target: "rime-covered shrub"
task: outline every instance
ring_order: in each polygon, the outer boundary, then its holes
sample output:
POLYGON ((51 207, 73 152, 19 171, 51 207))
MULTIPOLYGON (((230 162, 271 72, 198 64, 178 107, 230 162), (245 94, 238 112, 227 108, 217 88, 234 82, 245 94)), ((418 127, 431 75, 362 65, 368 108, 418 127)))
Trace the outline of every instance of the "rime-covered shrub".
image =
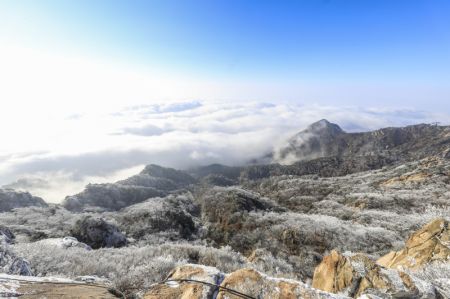
POLYGON ((115 216, 117 222, 121 229, 125 231, 129 237, 149 243, 161 243, 169 240, 174 241, 185 239, 194 239, 200 225, 198 217, 200 213, 198 205, 193 202, 192 195, 188 194, 182 195, 172 195, 162 198, 158 197, 149 199, 147 201, 128 207, 115 216))
POLYGON ((170 180, 180 187, 185 187, 191 184, 196 183, 196 179, 187 173, 183 171, 170 168, 162 167, 154 164, 150 164, 145 167, 141 174, 146 174, 150 176, 158 178, 162 178, 170 180))
POLYGON ((68 210, 77 212, 90 210, 109 211, 115 211, 140 202, 152 197, 165 196, 165 192, 151 187, 133 186, 117 184, 90 184, 80 193, 72 196, 68 196, 64 199, 63 206, 68 210))
POLYGON ((75 247, 63 248, 44 242, 34 242, 36 243, 17 244, 13 247, 16 253, 22 255, 29 261, 35 274, 41 276, 55 276, 74 277, 88 275, 93 275, 109 279, 117 287, 123 291, 131 288, 135 291, 145 289, 153 283, 162 281, 175 266, 187 263, 194 263, 216 267, 224 272, 231 272, 244 267, 251 267, 275 276, 289 276, 283 271, 287 268, 290 272, 290 267, 279 261, 269 260, 265 263, 261 261, 254 264, 248 262, 245 257, 227 247, 221 249, 196 245, 184 244, 169 244, 157 246, 130 247, 120 248, 105 248, 88 251, 84 249, 75 247))
POLYGON ((26 241, 36 241, 41 239, 63 237, 69 235, 69 231, 72 226, 79 218, 83 217, 83 214, 74 214, 59 206, 52 206, 48 207, 34 207, 18 208, 8 212, 2 213, 0 219, 0 224, 8 227, 17 237, 21 242, 26 241))
POLYGON ((441 298, 450 298, 450 262, 435 262, 427 265, 423 268, 418 270, 412 271, 408 271, 409 274, 414 277, 417 277, 432 284, 436 289, 437 293, 441 295, 440 299, 441 298))
POLYGON ((12 189, 0 189, 0 212, 5 212, 10 211, 15 208, 26 207, 30 206, 45 207, 48 205, 43 199, 39 197, 33 196, 28 192, 16 191, 12 189))

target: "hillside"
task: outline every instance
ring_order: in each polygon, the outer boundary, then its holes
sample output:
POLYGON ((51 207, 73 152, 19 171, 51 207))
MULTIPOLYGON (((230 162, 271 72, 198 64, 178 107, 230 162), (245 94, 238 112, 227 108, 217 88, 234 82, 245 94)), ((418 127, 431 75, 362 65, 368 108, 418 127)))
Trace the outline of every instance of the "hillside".
POLYGON ((168 288, 160 282, 167 278, 201 280, 243 292, 257 298, 347 298, 371 294, 372 298, 410 297, 421 298, 450 298, 450 237, 448 227, 450 216, 450 127, 431 125, 419 125, 360 133, 346 133, 337 125, 321 120, 291 138, 285 147, 274 151, 272 159, 280 163, 261 165, 226 166, 217 164, 186 170, 178 170, 150 164, 141 172, 127 179, 107 184, 90 184, 81 193, 67 196, 62 205, 47 205, 37 200, 6 209, 0 215, 0 225, 15 235, 2 245, 5 258, 0 265, 5 273, 18 274, 23 269, 30 269, 28 275, 74 278, 88 275, 101 277, 106 285, 123 293, 148 298, 238 298, 214 288, 182 283, 168 288), (340 281, 336 285, 329 281, 340 281), (395 281, 400 276, 402 282, 395 281))

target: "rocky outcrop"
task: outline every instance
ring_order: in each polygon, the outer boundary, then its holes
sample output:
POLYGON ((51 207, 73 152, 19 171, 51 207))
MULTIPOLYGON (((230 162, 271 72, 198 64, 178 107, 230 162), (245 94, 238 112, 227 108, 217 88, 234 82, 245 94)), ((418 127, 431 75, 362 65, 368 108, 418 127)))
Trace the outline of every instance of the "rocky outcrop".
POLYGON ((363 254, 342 254, 334 250, 327 256, 323 258, 322 262, 315 268, 312 286, 325 291, 335 293, 345 293, 350 296, 355 297, 363 294, 386 295, 397 297, 401 296, 410 298, 440 298, 440 286, 435 287, 431 283, 416 277, 413 270, 438 262, 448 263, 450 256, 450 238, 449 223, 445 219, 439 218, 429 223, 411 235, 407 241, 404 249, 387 254, 375 262, 363 254))
POLYGON ((347 254, 343 255, 336 251, 332 251, 329 255, 324 258, 321 264, 315 268, 312 287, 329 292, 344 294, 356 298, 362 295, 367 294, 379 296, 383 296, 409 298, 439 298, 432 285, 422 280, 420 280, 404 272, 391 269, 386 269, 378 265, 372 260, 363 254, 347 254))
POLYGON ((16 255, 11 249, 9 245, 5 243, 0 243, 0 273, 4 273, 25 276, 29 276, 33 275, 31 269, 30 265, 28 261, 21 257, 16 255))
POLYGON ((127 240, 125 236, 118 230, 118 228, 101 218, 95 218, 90 216, 86 216, 76 222, 72 228, 70 232, 73 237, 82 242, 90 246, 94 249, 105 247, 121 247, 127 245, 127 240))
POLYGON ((253 269, 241 269, 227 275, 220 285, 222 287, 219 291, 217 299, 238 299, 242 297, 235 295, 227 289, 233 290, 254 298, 292 299, 297 298, 311 299, 328 298, 344 298, 344 296, 332 295, 328 293, 313 289, 309 287, 305 284, 299 281, 269 277, 253 269))
POLYGON ((401 268, 416 269, 435 261, 442 261, 446 262, 450 260, 450 229, 449 222, 442 218, 440 218, 429 223, 416 232, 412 234, 406 242, 404 249, 396 252, 391 252, 377 260, 378 264, 388 268, 401 268))
POLYGON ((144 296, 144 299, 173 299, 177 298, 182 299, 194 299, 213 298, 212 295, 217 293, 218 288, 214 286, 220 284, 223 278, 223 274, 216 268, 197 265, 188 264, 176 268, 169 274, 166 280, 166 283, 154 285, 144 296), (196 281, 204 282, 205 284, 197 282, 196 281))
POLYGON ((27 192, 16 191, 11 189, 0 189, 0 212, 7 212, 13 209, 17 208, 34 206, 41 207, 47 207, 48 205, 42 198, 34 196, 27 192))
POLYGON ((14 234, 8 227, 1 225, 0 226, 0 242, 4 242, 8 244, 9 244, 13 243, 15 239, 15 235, 14 234))
POLYGON ((293 280, 273 278, 252 269, 241 269, 229 274, 224 274, 215 268, 196 265, 188 264, 179 267, 172 271, 165 283, 154 285, 144 296, 145 299, 174 299, 178 298, 185 299, 207 299, 211 298, 224 299, 257 298, 286 299, 305 298, 303 299, 342 298, 347 297, 331 294, 313 289, 301 282, 293 280))

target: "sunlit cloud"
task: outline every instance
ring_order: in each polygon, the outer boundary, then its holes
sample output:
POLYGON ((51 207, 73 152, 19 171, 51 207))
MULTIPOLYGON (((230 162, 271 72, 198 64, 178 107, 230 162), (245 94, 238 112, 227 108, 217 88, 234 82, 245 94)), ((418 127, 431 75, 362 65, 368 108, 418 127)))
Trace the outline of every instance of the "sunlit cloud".
POLYGON ((120 179, 137 172, 144 165, 152 163, 183 169, 213 163, 219 163, 231 165, 241 165, 262 156, 286 141, 291 136, 317 120, 325 118, 340 125, 344 130, 351 131, 370 130, 388 126, 401 126, 410 124, 435 122, 450 123, 448 115, 416 110, 345 107, 248 102, 217 103, 206 101, 185 101, 187 102, 153 104, 127 107, 113 111, 90 111, 76 116, 64 115, 54 120, 53 127, 37 131, 32 124, 27 123, 28 132, 14 138, 20 141, 3 148, 4 152, 0 159, 0 185, 10 184, 19 180, 23 188, 42 196, 47 200, 56 202, 62 200, 66 195, 78 192, 88 183, 112 181, 120 179))

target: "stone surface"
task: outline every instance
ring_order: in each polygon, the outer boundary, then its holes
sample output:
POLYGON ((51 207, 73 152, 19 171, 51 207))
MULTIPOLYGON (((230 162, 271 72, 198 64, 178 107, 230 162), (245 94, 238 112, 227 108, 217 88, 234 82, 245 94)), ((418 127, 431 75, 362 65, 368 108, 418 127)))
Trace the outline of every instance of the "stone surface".
POLYGON ((343 255, 336 251, 332 251, 315 269, 312 286, 315 288, 329 292, 344 294, 355 298, 364 295, 368 295, 409 298, 439 298, 432 285, 405 272, 392 269, 387 269, 378 265, 372 260, 363 254, 347 254, 343 255))
MULTIPOLYGON (((226 276, 220 286, 231 289, 255 298, 291 299, 300 298, 308 299, 331 298, 344 298, 344 296, 334 295, 310 288, 305 284, 299 281, 269 277, 253 269, 240 269, 226 276)), ((242 298, 226 290, 221 289, 216 299, 238 299, 242 298)))
POLYGON ((414 269, 419 268, 429 263, 436 261, 442 261, 447 262, 450 258, 450 235, 449 222, 442 218, 439 218, 429 223, 416 232, 412 234, 408 240, 406 241, 405 248, 396 252, 391 252, 377 260, 378 264, 388 268, 405 268, 414 269))
POLYGON ((0 242, 2 241, 9 244, 13 243, 15 239, 15 235, 14 234, 8 227, 0 225, 0 242))
POLYGON ((189 264, 175 268, 166 279, 171 282, 163 284, 158 284, 154 286, 144 295, 144 299, 193 299, 212 298, 213 294, 217 293, 217 288, 200 283, 178 281, 181 280, 196 280, 213 284, 220 284, 223 275, 215 268, 190 264, 189 264))
POLYGON ((105 285, 96 284, 96 285, 81 283, 65 279, 33 277, 26 277, 26 278, 14 275, 8 275, 0 274, 0 297, 15 298, 36 298, 57 299, 61 298, 66 299, 87 299, 96 298, 109 299, 118 298, 107 290, 110 288, 105 285))
POLYGON ((121 247, 127 245, 127 240, 125 236, 118 230, 118 228, 102 219, 89 216, 86 216, 75 223, 71 230, 71 235, 81 242, 82 242, 90 246, 94 249, 97 249, 103 247, 121 247))
POLYGON ((145 299, 175 299, 179 298, 188 299, 207 299, 211 298, 222 299, 239 299, 244 297, 236 295, 233 291, 249 296, 248 298, 292 299, 297 298, 313 299, 314 298, 345 298, 347 297, 327 293, 313 289, 301 282, 293 280, 272 278, 252 269, 241 269, 229 274, 220 273, 216 268, 188 264, 175 268, 169 276, 168 280, 192 279, 220 285, 220 289, 216 287, 193 282, 186 282, 159 284, 154 285, 144 296, 145 299))

